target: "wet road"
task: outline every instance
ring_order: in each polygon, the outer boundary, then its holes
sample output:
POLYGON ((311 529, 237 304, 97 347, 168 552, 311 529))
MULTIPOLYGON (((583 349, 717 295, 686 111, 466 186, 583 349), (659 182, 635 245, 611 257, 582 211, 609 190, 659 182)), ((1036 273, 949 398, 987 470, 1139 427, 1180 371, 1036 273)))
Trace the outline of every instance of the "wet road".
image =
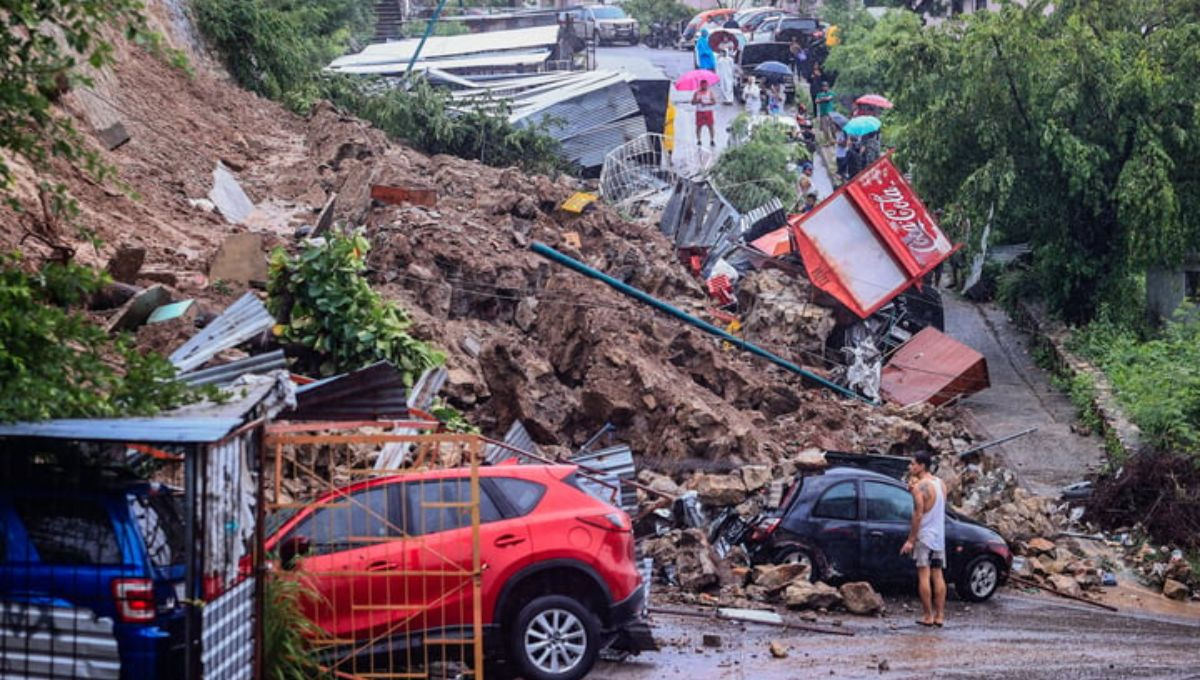
POLYGON ((1036 365, 1028 349, 1030 339, 994 303, 975 304, 943 290, 947 333, 985 355, 992 387, 962 401, 990 438, 998 438, 1036 426, 1039 431, 991 450, 999 453, 1025 487, 1038 494, 1056 496, 1062 486, 1080 480, 1104 462, 1103 443, 1097 435, 1081 436, 1071 429, 1077 419, 1075 408, 1067 396, 1051 384, 1049 373, 1036 365))
POLYGON ((881 618, 823 615, 821 623, 838 620, 854 637, 784 630, 760 625, 696 619, 654 614, 655 631, 664 648, 620 663, 602 662, 588 678, 612 680, 669 680, 677 677, 698 680, 787 680, 822 677, 851 678, 1039 678, 1200 678, 1200 624, 1105 611, 1060 600, 1007 592, 984 604, 948 603, 947 628, 930 630, 914 624, 920 607, 911 596, 888 596, 888 614, 881 618), (773 640, 782 643, 789 651, 786 659, 773 658, 767 647, 773 640), (718 634, 723 642, 720 648, 702 647, 703 634, 718 634))

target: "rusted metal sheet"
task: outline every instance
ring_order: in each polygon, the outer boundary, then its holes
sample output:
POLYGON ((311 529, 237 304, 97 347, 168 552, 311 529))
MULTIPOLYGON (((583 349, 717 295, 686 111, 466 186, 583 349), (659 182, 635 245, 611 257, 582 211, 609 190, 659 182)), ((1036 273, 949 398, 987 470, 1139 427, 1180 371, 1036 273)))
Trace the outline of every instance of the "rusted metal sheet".
POLYGON ((410 204, 428 207, 436 207, 438 198, 437 191, 433 189, 425 189, 384 185, 372 185, 370 197, 374 200, 391 205, 410 204))
POLYGON ((904 405, 926 402, 939 406, 956 397, 973 394, 990 386, 986 360, 980 353, 931 327, 927 327, 898 349, 882 372, 882 393, 888 400, 904 405))
POLYGON ((400 419, 409 417, 409 388, 405 385, 403 374, 387 361, 377 363, 354 372, 333 377, 304 386, 296 391, 297 407, 281 415, 283 419, 294 421, 317 420, 337 421, 342 420, 348 421, 400 419))

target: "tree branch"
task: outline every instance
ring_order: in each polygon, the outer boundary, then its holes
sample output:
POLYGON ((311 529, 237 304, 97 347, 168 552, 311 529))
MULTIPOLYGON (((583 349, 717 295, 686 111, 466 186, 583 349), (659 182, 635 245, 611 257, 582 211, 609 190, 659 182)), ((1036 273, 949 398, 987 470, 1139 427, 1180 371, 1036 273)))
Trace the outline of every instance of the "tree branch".
POLYGON ((1013 100, 1018 112, 1028 131, 1033 131, 1033 125, 1025 110, 1024 106, 1019 96, 1012 74, 1004 57, 999 40, 994 34, 991 38, 995 48, 996 54, 1002 65, 1013 100))

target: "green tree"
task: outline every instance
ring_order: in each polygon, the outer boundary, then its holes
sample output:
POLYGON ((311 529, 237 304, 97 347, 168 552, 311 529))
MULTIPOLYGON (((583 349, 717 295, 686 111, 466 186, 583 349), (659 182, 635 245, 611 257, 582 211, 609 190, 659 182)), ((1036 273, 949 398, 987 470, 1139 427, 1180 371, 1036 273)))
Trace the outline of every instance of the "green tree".
POLYGON ((1114 309, 1137 311, 1137 277, 1147 265, 1170 266, 1194 247, 1200 234, 1200 140, 1196 102, 1200 101, 1200 24, 1195 0, 1165 4, 1129 0, 1056 2, 1053 12, 1040 0, 1024 8, 1013 5, 902 36, 881 59, 896 107, 888 127, 926 200, 947 208, 952 222, 966 218, 981 225, 995 209, 994 226, 1003 239, 1035 243, 1035 276, 1041 292, 1053 308, 1071 320, 1090 320, 1105 301, 1114 309))
POLYGON ((797 201, 796 185, 798 178, 787 166, 807 155, 802 145, 792 143, 785 126, 771 122, 759 123, 749 130, 749 118, 743 114, 733 121, 732 137, 743 141, 728 149, 721 155, 712 171, 713 182, 730 203, 740 211, 745 212, 762 206, 773 198, 778 198, 786 208, 791 208, 797 201))
POLYGON ((142 352, 128 335, 110 336, 75 309, 105 282, 104 277, 88 267, 51 263, 34 275, 23 270, 15 257, 0 258, 0 422, 40 420, 50 418, 101 417, 150 414, 198 399, 201 394, 174 380, 175 368, 159 354, 142 352))
POLYGON ((628 0, 621 6, 629 15, 638 20, 641 29, 643 33, 647 31, 652 23, 659 22, 670 24, 675 24, 682 20, 689 19, 696 13, 694 9, 675 0, 628 0))

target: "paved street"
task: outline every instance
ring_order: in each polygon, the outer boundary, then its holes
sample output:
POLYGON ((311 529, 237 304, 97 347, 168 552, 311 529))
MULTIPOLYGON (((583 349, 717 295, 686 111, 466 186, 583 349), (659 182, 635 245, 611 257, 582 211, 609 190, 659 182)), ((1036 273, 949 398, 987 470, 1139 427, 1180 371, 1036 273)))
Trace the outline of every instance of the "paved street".
POLYGON ((1036 493, 1056 496, 1062 486, 1081 479, 1104 462, 1103 443, 1097 435, 1081 436, 1071 429, 1077 418, 1075 408, 1066 395, 1050 383, 1050 373, 1036 365, 1029 351, 1029 337, 994 304, 976 304, 947 291, 943 294, 947 333, 983 354, 987 361, 991 382, 990 388, 967 399, 963 403, 990 437, 997 438, 1036 426, 1037 432, 1005 444, 995 449, 1009 465, 1023 485, 1036 493))
POLYGON ((823 615, 820 626, 840 620, 842 629, 856 633, 853 637, 784 630, 774 627, 655 614, 655 631, 665 648, 622 663, 601 663, 589 677, 601 680, 659 680, 681 678, 712 680, 790 680, 820 677, 855 678, 897 677, 980 678, 1197 678, 1196 640, 1200 638, 1197 622, 1109 612, 1052 598, 1004 592, 984 604, 969 604, 950 599, 946 628, 930 631, 914 624, 919 607, 911 596, 887 596, 888 614, 882 618, 823 615), (776 659, 767 650, 771 641, 779 641, 788 648, 788 658, 776 659), (702 643, 703 634, 721 635, 721 648, 705 648, 702 643))

